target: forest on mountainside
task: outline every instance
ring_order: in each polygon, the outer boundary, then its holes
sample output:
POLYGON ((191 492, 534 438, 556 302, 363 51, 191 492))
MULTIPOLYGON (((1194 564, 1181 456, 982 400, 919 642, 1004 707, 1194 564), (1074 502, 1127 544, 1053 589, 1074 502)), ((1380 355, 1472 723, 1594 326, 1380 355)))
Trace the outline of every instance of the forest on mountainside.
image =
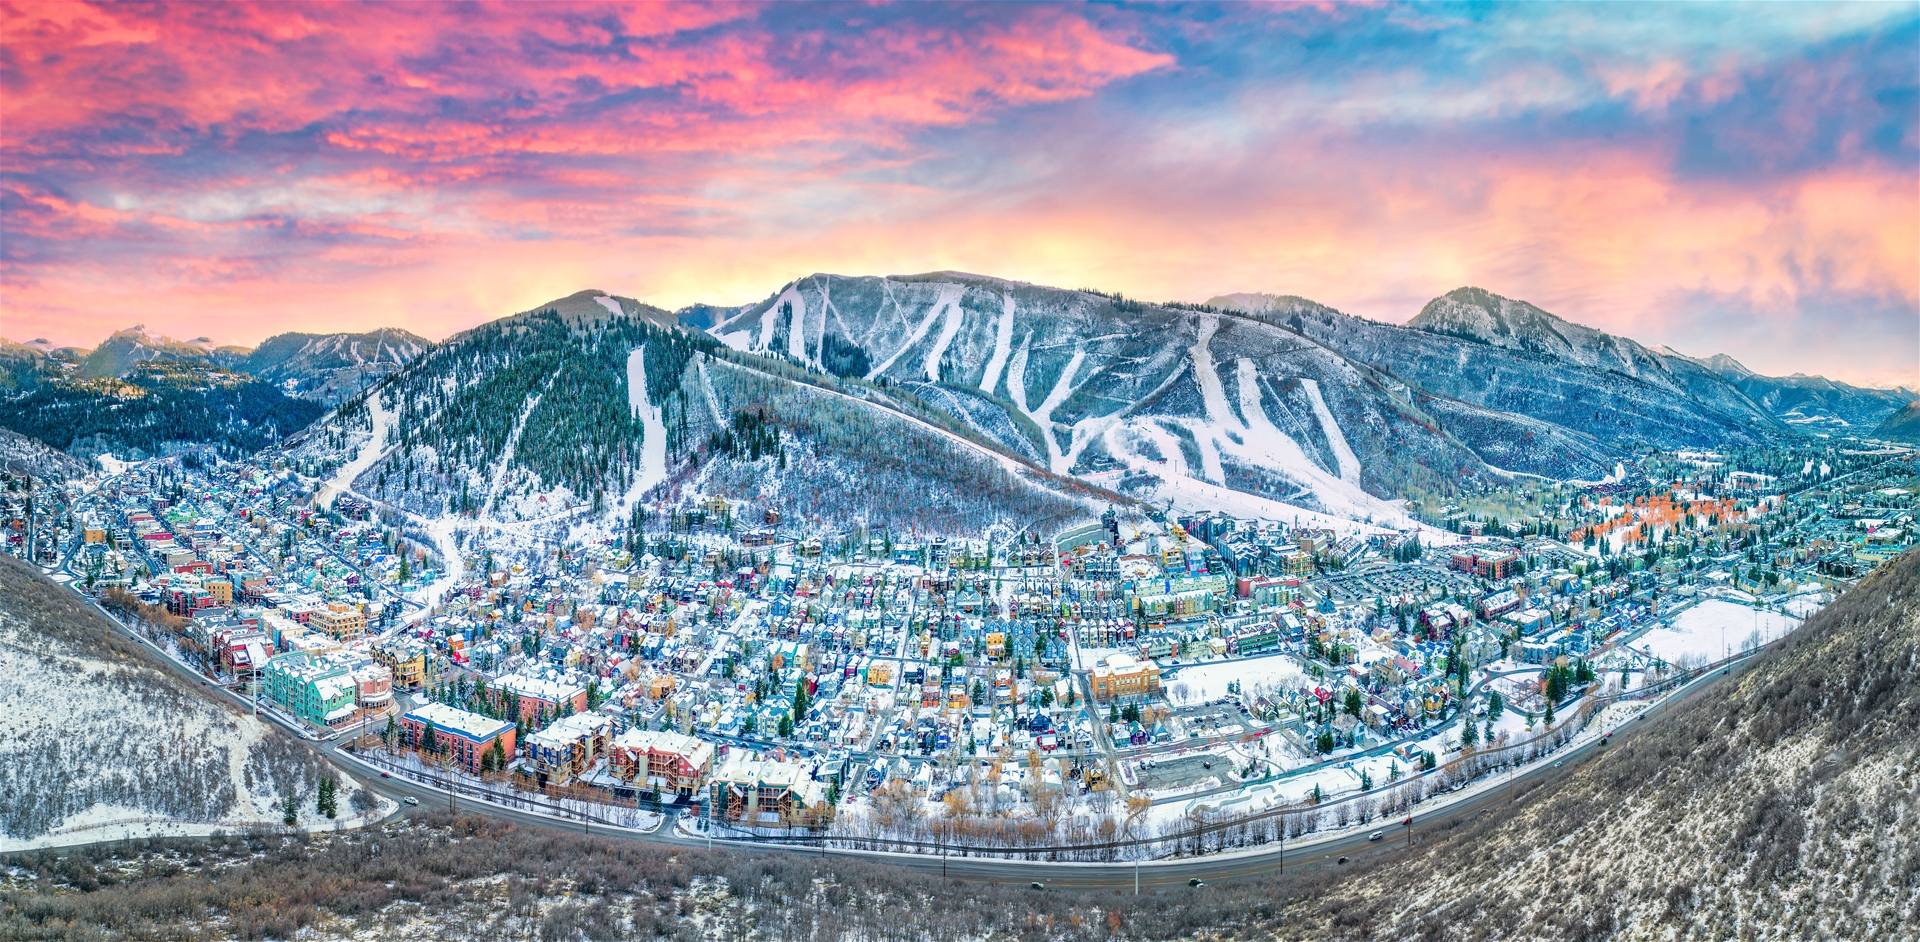
POLYGON ((84 459, 106 452, 158 454, 177 444, 214 445, 230 455, 246 454, 272 445, 308 426, 327 410, 320 404, 288 397, 272 384, 213 366, 154 359, 137 364, 122 378, 82 379, 71 377, 45 378, 23 396, 0 400, 0 425, 84 459))

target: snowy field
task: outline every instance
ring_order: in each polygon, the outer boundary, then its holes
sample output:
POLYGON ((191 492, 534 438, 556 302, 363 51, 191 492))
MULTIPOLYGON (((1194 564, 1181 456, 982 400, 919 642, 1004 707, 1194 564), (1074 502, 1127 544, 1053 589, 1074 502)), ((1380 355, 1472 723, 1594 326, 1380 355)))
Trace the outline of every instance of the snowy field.
POLYGON ((1282 689, 1298 685, 1304 672, 1299 662, 1289 655, 1278 654, 1267 656, 1180 667, 1176 676, 1165 682, 1170 701, 1179 706, 1195 705, 1227 694, 1229 682, 1238 681, 1243 692, 1264 688, 1282 689))
POLYGON ((1799 618, 1718 599, 1709 599, 1682 612, 1670 627, 1657 628, 1629 645, 1634 649, 1679 665, 1708 663, 1779 638, 1799 624, 1799 618))

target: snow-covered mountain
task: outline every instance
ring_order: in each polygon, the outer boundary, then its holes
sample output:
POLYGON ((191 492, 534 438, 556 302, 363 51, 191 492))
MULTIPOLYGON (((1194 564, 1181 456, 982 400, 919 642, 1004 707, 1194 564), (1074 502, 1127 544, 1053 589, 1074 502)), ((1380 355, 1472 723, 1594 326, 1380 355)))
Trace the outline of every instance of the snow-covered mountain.
POLYGON ((1758 374, 1727 354, 1717 354, 1696 362, 1720 375, 1754 401, 1787 424, 1811 430, 1842 434, 1864 434, 1906 407, 1920 400, 1920 394, 1905 388, 1891 390, 1859 387, 1825 378, 1797 373, 1786 377, 1771 377, 1758 374))
POLYGON ((1753 444, 1795 432, 1710 364, 1575 324, 1529 304, 1466 288, 1436 299, 1408 326, 1374 323, 1292 295, 1226 294, 1203 305, 1146 303, 1096 291, 1059 289, 973 274, 940 272, 907 276, 808 275, 749 305, 692 305, 675 313, 591 289, 482 326, 426 351, 304 438, 302 456, 341 466, 336 485, 445 526, 530 527, 537 521, 596 519, 645 528, 646 517, 690 494, 725 496, 755 514, 955 531, 1082 514, 1116 494, 1182 509, 1220 508, 1267 519, 1404 523, 1403 498, 1441 496, 1516 472, 1560 478, 1598 479, 1634 449, 1753 444))
MULTIPOLYGON (((1553 454, 1619 455, 1643 445, 1672 448, 1758 442, 1788 432, 1788 428, 1717 373, 1687 358, 1657 353, 1636 342, 1570 323, 1528 304, 1469 287, 1434 300, 1407 326, 1381 324, 1296 298, 1268 308, 1236 302, 1254 316, 1282 325, 1427 394, 1493 413, 1476 415, 1478 428, 1457 424, 1448 428, 1492 462, 1520 428, 1505 417, 1524 417, 1551 427, 1531 430, 1556 445, 1553 454)), ((1565 477, 1547 466, 1506 466, 1510 469, 1565 477)), ((1209 303, 1227 305, 1233 296, 1223 296, 1209 303)), ((1438 408, 1441 412, 1460 412, 1458 406, 1438 408)))
POLYGON ((735 350, 776 357, 802 367, 907 391, 1055 474, 1083 477, 1157 504, 1238 509, 1250 516, 1309 519, 1315 511, 1348 520, 1384 522, 1406 519, 1392 499, 1414 488, 1441 491, 1492 472, 1415 401, 1414 391, 1296 332, 1235 313, 1184 306, 1147 304, 1091 291, 1057 289, 975 275, 942 272, 900 278, 811 275, 717 322, 710 331, 735 350))
POLYGON ((289 394, 335 403, 367 384, 402 367, 432 346, 432 342, 401 329, 385 328, 360 334, 344 333, 327 334, 289 333, 272 336, 239 361, 236 368, 279 385, 289 394))
POLYGON ((115 332, 82 359, 80 365, 81 377, 93 380, 122 378, 140 364, 152 360, 178 361, 185 363, 206 363, 226 368, 235 368, 250 353, 246 348, 232 345, 219 345, 204 337, 186 341, 148 334, 142 325, 115 332))
POLYGON ((351 490, 408 519, 449 555, 456 534, 481 528, 500 538, 522 533, 532 543, 580 525, 637 535, 661 533, 682 497, 725 498, 730 519, 744 529, 775 521, 884 525, 899 532, 974 533, 1000 523, 1012 529, 1096 513, 1104 505, 1087 485, 1047 472, 911 391, 799 368, 787 360, 733 351, 703 331, 681 327, 674 313, 599 291, 587 291, 472 329, 435 347, 310 430, 293 449, 298 458, 335 465, 329 493, 351 490))

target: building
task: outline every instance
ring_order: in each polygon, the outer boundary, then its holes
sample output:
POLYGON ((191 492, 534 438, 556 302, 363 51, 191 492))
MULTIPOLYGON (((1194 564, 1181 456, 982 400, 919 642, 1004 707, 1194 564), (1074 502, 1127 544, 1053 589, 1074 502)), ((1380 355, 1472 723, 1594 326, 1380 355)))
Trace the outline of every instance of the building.
POLYGON ((363 613, 341 604, 336 603, 310 613, 306 624, 311 628, 323 632, 336 640, 343 640, 360 636, 366 632, 366 617, 363 613))
POLYGON ((426 670, 426 646, 417 639, 409 638, 394 638, 375 644, 370 654, 377 663, 391 671, 393 687, 403 690, 418 690, 424 687, 426 670))
POLYGON ((756 826, 784 827, 802 824, 823 824, 830 820, 833 808, 827 801, 827 791, 821 783, 813 780, 802 766, 790 762, 757 759, 746 753, 738 753, 712 774, 709 786, 710 815, 721 821, 756 826))
POLYGON ((658 792, 688 796, 699 792, 712 768, 715 751, 712 743, 679 733, 629 730, 616 739, 613 746, 613 762, 616 778, 658 792))
POLYGON ((515 754, 515 724, 493 719, 438 703, 428 703, 402 716, 400 725, 407 743, 417 748, 424 745, 427 729, 434 732, 434 752, 450 754, 454 761, 475 773, 480 772, 483 755, 497 748, 500 754, 510 758, 515 754))
POLYGON ((1518 557, 1511 553, 1495 553, 1484 555, 1472 553, 1452 554, 1450 561, 1450 568, 1456 571, 1471 573, 1482 578, 1497 581, 1504 580, 1512 576, 1518 568, 1518 557))
POLYGON ((612 737, 612 720, 606 716, 590 713, 580 713, 565 717, 527 737, 527 754, 539 785, 563 785, 582 777, 601 759, 607 757, 612 737))
POLYGON ((544 717, 552 717, 567 713, 579 713, 587 710, 587 695, 585 689, 576 685, 514 674, 497 677, 491 688, 491 695, 496 699, 496 705, 504 708, 506 699, 517 698, 519 719, 538 723, 544 717))
POLYGON ((1093 693, 1096 699, 1103 702, 1114 698, 1143 696, 1158 692, 1160 688, 1160 669, 1153 660, 1139 661, 1123 652, 1109 656, 1092 670, 1093 693))
POLYGON ((302 653, 288 653, 268 660, 263 671, 266 697, 280 707, 309 724, 338 730, 353 722, 359 716, 358 697, 359 688, 352 674, 359 665, 351 658, 324 655, 312 658, 302 653))

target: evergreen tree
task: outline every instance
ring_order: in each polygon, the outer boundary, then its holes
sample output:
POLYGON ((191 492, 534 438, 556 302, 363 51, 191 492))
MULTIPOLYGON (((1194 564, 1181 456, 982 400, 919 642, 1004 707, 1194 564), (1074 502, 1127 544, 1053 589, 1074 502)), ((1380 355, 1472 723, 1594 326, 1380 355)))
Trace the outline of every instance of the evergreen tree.
POLYGON ((297 825, 298 817, 297 805, 293 796, 289 793, 283 800, 283 823, 288 826, 297 825))
POLYGON ((337 808, 337 781, 331 774, 322 777, 319 783, 316 798, 316 811, 330 820, 336 816, 337 808))

